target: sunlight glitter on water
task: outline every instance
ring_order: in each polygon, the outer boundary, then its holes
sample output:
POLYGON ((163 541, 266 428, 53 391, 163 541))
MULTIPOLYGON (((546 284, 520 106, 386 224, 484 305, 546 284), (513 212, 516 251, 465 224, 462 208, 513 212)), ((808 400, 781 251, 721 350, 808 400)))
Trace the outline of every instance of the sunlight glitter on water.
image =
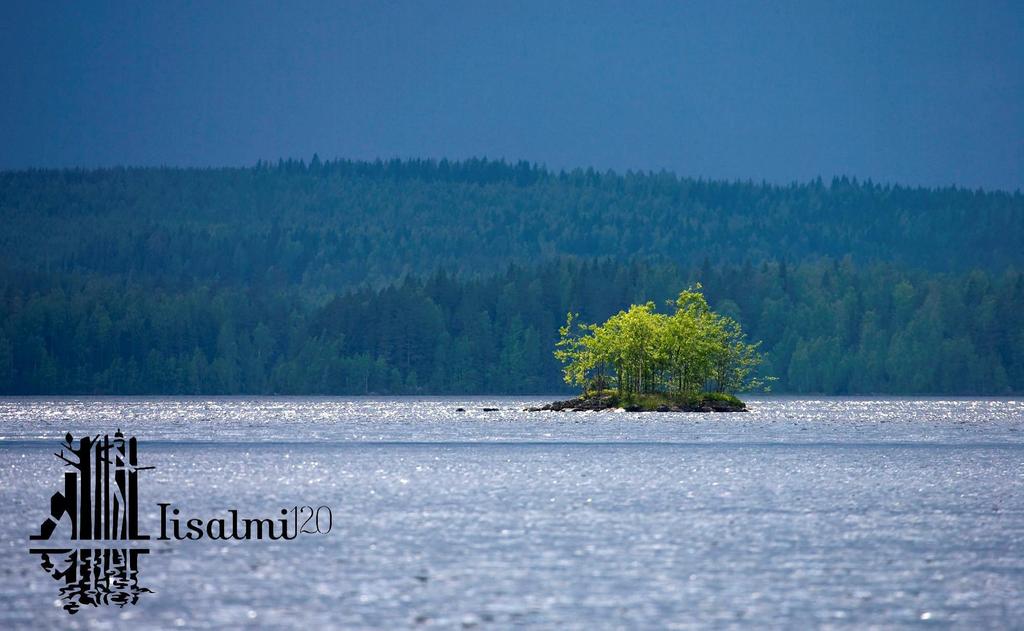
POLYGON ((569 628, 727 626, 744 623, 787 628, 839 624, 885 627, 931 623, 970 627, 1009 627, 1024 618, 1024 405, 1011 400, 752 398, 750 414, 569 414, 520 412, 538 398, 426 399, 0 399, 0 500, 14 519, 0 520, 0 549, 6 550, 0 577, 0 627, 117 628, 145 622, 149 626, 203 628, 227 626, 428 628, 529 626, 569 628), (172 501, 189 515, 214 516, 230 506, 258 515, 296 504, 326 504, 334 511, 334 528, 328 536, 288 542, 155 542, 139 576, 152 591, 133 608, 85 610, 71 617, 54 605, 54 583, 26 551, 28 533, 41 522, 61 471, 51 453, 62 432, 103 433, 119 427, 139 437, 144 461, 156 467, 140 485, 143 531, 159 530, 158 501, 172 501))
POLYGON ((67 430, 92 431, 92 426, 127 427, 151 440, 192 441, 471 442, 688 442, 692 441, 843 442, 959 442, 1024 442, 1024 402, 1013 399, 818 398, 750 397, 749 413, 739 414, 526 413, 522 409, 551 399, 532 397, 415 398, 411 397, 356 398, 162 398, 158 397, 53 399, 18 397, 0 399, 0 440, 53 439, 67 430), (482 412, 483 407, 498 407, 498 412, 482 412))

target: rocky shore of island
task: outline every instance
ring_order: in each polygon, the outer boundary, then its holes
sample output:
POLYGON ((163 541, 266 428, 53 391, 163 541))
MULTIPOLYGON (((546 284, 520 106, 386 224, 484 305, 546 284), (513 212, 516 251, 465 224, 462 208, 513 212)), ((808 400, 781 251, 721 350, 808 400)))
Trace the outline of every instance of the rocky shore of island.
POLYGON ((614 392, 605 391, 598 393, 587 393, 572 399, 557 401, 538 407, 528 407, 523 410, 533 412, 542 411, 577 412, 615 410, 621 409, 627 412, 747 412, 746 406, 742 401, 731 395, 719 393, 707 393, 686 397, 676 397, 658 394, 647 394, 624 399, 614 392))

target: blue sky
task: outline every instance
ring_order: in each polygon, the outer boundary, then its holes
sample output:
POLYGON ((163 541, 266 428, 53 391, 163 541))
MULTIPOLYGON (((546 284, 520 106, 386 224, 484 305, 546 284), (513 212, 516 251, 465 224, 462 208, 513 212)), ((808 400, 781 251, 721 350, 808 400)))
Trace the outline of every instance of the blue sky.
POLYGON ((1024 189, 1024 3, 976 2, 620 2, 254 3, 250 2, 50 3, 7 1, 0 10, 0 168, 127 165, 243 165, 280 157, 486 157, 530 160, 555 168, 667 169, 687 176, 784 182, 843 174, 905 184, 1024 189))

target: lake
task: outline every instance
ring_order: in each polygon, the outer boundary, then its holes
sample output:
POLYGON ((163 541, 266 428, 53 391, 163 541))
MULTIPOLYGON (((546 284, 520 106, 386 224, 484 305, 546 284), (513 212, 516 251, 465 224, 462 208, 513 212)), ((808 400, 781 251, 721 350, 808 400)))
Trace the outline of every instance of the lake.
POLYGON ((551 397, 359 398, 136 398, 0 398, 0 543, 5 555, 0 574, 0 627, 73 628, 252 626, 378 628, 687 628, 701 626, 910 626, 928 623, 966 628, 1019 626, 1024 618, 1024 401, 1004 399, 750 397, 748 414, 522 413, 551 397), (55 581, 27 549, 62 482, 63 463, 54 456, 64 435, 112 434, 119 428, 139 439, 139 478, 140 529, 153 536, 137 563, 137 584, 145 589, 135 605, 86 607, 70 616, 55 581), (330 532, 282 540, 158 540, 161 501, 180 509, 182 518, 224 518, 230 508, 250 517, 275 517, 293 506, 330 507, 330 532))

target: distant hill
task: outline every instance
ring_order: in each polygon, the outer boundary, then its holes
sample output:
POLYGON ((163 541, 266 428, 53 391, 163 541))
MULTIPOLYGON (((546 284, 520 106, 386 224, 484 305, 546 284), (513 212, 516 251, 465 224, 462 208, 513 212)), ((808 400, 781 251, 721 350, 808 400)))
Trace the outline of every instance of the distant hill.
POLYGON ((317 160, 225 169, 129 169, 0 172, 0 393, 292 393, 301 394, 547 392, 564 389, 551 350, 567 309, 595 322, 636 301, 669 299, 694 280, 703 282, 713 308, 738 319, 753 338, 763 340, 767 368, 781 392, 1006 394, 1024 392, 1024 196, 1018 193, 917 189, 840 180, 784 186, 698 181, 666 174, 556 173, 531 165, 484 161, 321 162, 317 160))
POLYGON ((669 174, 555 173, 535 166, 480 160, 463 161, 319 162, 290 161, 250 168, 200 169, 113 169, 93 171, 37 171, 0 173, 0 264, 9 269, 127 277, 163 285, 189 285, 196 282, 302 287, 321 293, 367 282, 381 284, 407 273, 424 274, 440 267, 456 272, 495 271, 511 263, 535 263, 564 256, 657 259, 687 265, 785 260, 792 262, 850 256, 858 263, 889 262, 936 271, 1024 266, 1024 197, 1019 193, 913 188, 840 180, 783 186, 691 180, 669 174))

